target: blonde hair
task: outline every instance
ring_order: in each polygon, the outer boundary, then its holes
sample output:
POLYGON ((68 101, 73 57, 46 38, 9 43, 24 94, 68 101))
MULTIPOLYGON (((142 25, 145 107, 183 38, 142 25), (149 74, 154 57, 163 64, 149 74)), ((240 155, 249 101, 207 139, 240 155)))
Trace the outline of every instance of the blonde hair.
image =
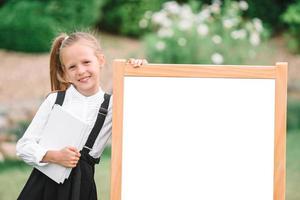
POLYGON ((82 39, 83 39, 88 42, 88 45, 95 50, 95 53, 100 53, 102 52, 101 47, 98 41, 94 35, 94 34, 86 32, 75 32, 68 35, 66 33, 62 33, 55 38, 52 44, 52 46, 50 54, 50 73, 51 91, 61 90, 65 90, 69 87, 70 83, 66 80, 63 63, 62 64, 61 57, 61 50, 66 47, 70 46, 82 39))

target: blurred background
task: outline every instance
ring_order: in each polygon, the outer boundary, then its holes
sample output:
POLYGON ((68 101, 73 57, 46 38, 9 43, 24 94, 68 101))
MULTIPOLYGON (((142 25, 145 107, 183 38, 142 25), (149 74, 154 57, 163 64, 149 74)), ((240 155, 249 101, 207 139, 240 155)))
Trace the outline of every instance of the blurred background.
MULTIPOLYGON (((16 158, 15 153, 15 143, 23 134, 41 103, 50 91, 49 70, 49 50, 53 38, 60 32, 71 32, 75 30, 89 30, 95 32, 100 41, 106 57, 107 63, 102 73, 101 79, 104 90, 111 91, 111 66, 113 58, 145 58, 152 63, 226 64, 273 65, 278 61, 289 62, 287 137, 287 177, 286 200, 300 200, 299 184, 300 180, 300 0, 252 0, 242 1, 228 0, 222 1, 200 0, 180 0, 176 1, 160 0, 45 0, 0 0, 0 176, 0 200, 11 200, 16 199, 27 179, 32 168, 16 158)), ((110 150, 108 145, 103 155, 101 163, 97 167, 96 177, 100 199, 109 200, 110 150)))

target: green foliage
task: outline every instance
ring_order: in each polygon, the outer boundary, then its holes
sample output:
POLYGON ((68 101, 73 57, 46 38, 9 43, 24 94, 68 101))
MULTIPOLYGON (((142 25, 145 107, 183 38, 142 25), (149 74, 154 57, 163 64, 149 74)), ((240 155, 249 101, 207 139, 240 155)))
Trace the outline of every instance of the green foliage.
POLYGON ((282 16, 282 20, 288 25, 288 32, 287 34, 288 46, 291 51, 295 53, 300 53, 300 0, 299 0, 295 3, 290 5, 287 10, 282 16))
POLYGON ((280 19, 280 15, 284 12, 289 4, 295 0, 259 0, 261 1, 253 0, 247 0, 248 4, 249 4, 249 8, 246 13, 247 16, 252 17, 256 17, 261 19, 269 30, 271 30, 274 32, 277 30, 283 29, 283 24, 280 19))
POLYGON ((44 52, 50 49, 51 42, 56 34, 63 31, 67 32, 85 28, 95 25, 100 13, 100 8, 102 1, 94 0, 79 1, 61 0, 11 0, 4 4, 0 9, 0 16, 1 20, 0 27, 0 48, 19 51, 32 52, 44 52))
POLYGON ((287 117, 287 127, 288 131, 295 130, 300 130, 300 100, 298 99, 290 99, 288 100, 287 117))
POLYGON ((267 31, 263 28, 261 20, 257 18, 251 19, 247 19, 243 18, 243 13, 248 7, 247 3, 242 4, 235 2, 226 1, 222 6, 220 3, 215 3, 208 6, 202 6, 199 12, 194 13, 189 5, 186 4, 180 5, 173 1, 164 4, 163 9, 150 15, 146 14, 142 20, 146 20, 154 32, 145 37, 146 51, 147 57, 151 62, 170 63, 202 63, 225 64, 242 64, 250 59, 255 59, 262 40, 268 36, 267 31))
MULTIPOLYGON (((0 200, 16 200, 21 191, 25 184, 33 168, 26 164, 22 161, 6 161, 0 164, 0 200)), ((97 191, 99 199, 109 199, 110 191, 110 167, 111 169, 110 157, 104 157, 99 164, 95 166, 95 179, 97 187, 97 191)))
POLYGON ((47 6, 45 9, 45 14, 52 17, 56 21, 60 24, 60 29, 67 31, 85 28, 95 25, 99 17, 100 13, 100 8, 103 2, 104 1, 92 0, 78 1, 62 0, 49 0, 47 6))
POLYGON ((139 22, 142 17, 146 11, 155 11, 161 8, 162 3, 168 0, 105 0, 105 4, 102 9, 103 14, 101 20, 98 24, 99 30, 104 30, 115 33, 119 33, 130 36, 139 36, 141 35, 146 31, 139 28, 139 22))
MULTIPOLYGON (((294 0, 241 0, 232 0, 230 1, 240 2, 245 1, 249 4, 249 8, 244 14, 245 17, 252 18, 258 18, 262 20, 264 22, 265 28, 268 28, 270 32, 276 33, 276 31, 281 30, 285 27, 280 19, 280 16, 286 9, 288 5, 296 1, 294 0)), ((210 4, 214 2, 216 0, 177 0, 177 2, 182 3, 188 3, 190 4, 194 2, 201 2, 201 4, 210 4)), ((221 2, 225 2, 229 0, 220 0, 221 2)))
POLYGON ((1 162, 0 163, 0 172, 2 173, 8 170, 19 169, 25 169, 30 167, 21 160, 10 160, 6 159, 5 161, 1 162))
POLYGON ((31 52, 47 51, 49 48, 51 40, 54 36, 56 24, 54 20, 48 16, 44 15, 43 3, 39 2, 19 1, 20 2, 6 4, 0 11, 0 16, 1 20, 0 27, 0 48, 10 49, 11 50, 31 52))

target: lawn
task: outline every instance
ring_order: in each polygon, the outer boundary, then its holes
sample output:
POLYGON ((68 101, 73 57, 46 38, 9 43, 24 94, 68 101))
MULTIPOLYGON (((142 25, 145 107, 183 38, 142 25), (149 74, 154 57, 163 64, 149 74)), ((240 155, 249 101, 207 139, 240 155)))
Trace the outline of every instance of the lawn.
MULTIPOLYGON (((15 200, 18 194, 22 188, 26 181, 29 175, 31 168, 19 162, 9 162, 5 164, 0 164, 0 200, 15 200)), ((300 192, 299 188, 300 176, 300 131, 289 133, 287 139, 287 181, 286 196, 286 200, 300 200, 300 192)), ((110 182, 109 178, 110 176, 110 160, 109 156, 105 156, 101 161, 100 165, 97 165, 95 178, 97 183, 97 187, 100 200, 109 200, 110 182)))
MULTIPOLYGON (((25 183, 31 172, 32 168, 20 161, 9 161, 6 163, 0 163, 0 200, 16 200, 18 195, 22 189, 25 183)), ((108 150, 107 149, 99 165, 96 165, 96 169, 95 178, 97 186, 97 190, 98 194, 100 200, 109 200, 110 184, 109 186, 110 170, 110 159, 108 150)))

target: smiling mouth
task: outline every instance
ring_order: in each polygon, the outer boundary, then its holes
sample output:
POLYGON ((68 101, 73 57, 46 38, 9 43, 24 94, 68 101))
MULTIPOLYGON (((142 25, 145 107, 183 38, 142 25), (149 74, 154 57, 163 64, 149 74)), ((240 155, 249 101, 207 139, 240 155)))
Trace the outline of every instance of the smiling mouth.
POLYGON ((81 78, 77 81, 82 82, 83 82, 83 83, 88 81, 90 78, 90 76, 88 76, 86 77, 81 78))

